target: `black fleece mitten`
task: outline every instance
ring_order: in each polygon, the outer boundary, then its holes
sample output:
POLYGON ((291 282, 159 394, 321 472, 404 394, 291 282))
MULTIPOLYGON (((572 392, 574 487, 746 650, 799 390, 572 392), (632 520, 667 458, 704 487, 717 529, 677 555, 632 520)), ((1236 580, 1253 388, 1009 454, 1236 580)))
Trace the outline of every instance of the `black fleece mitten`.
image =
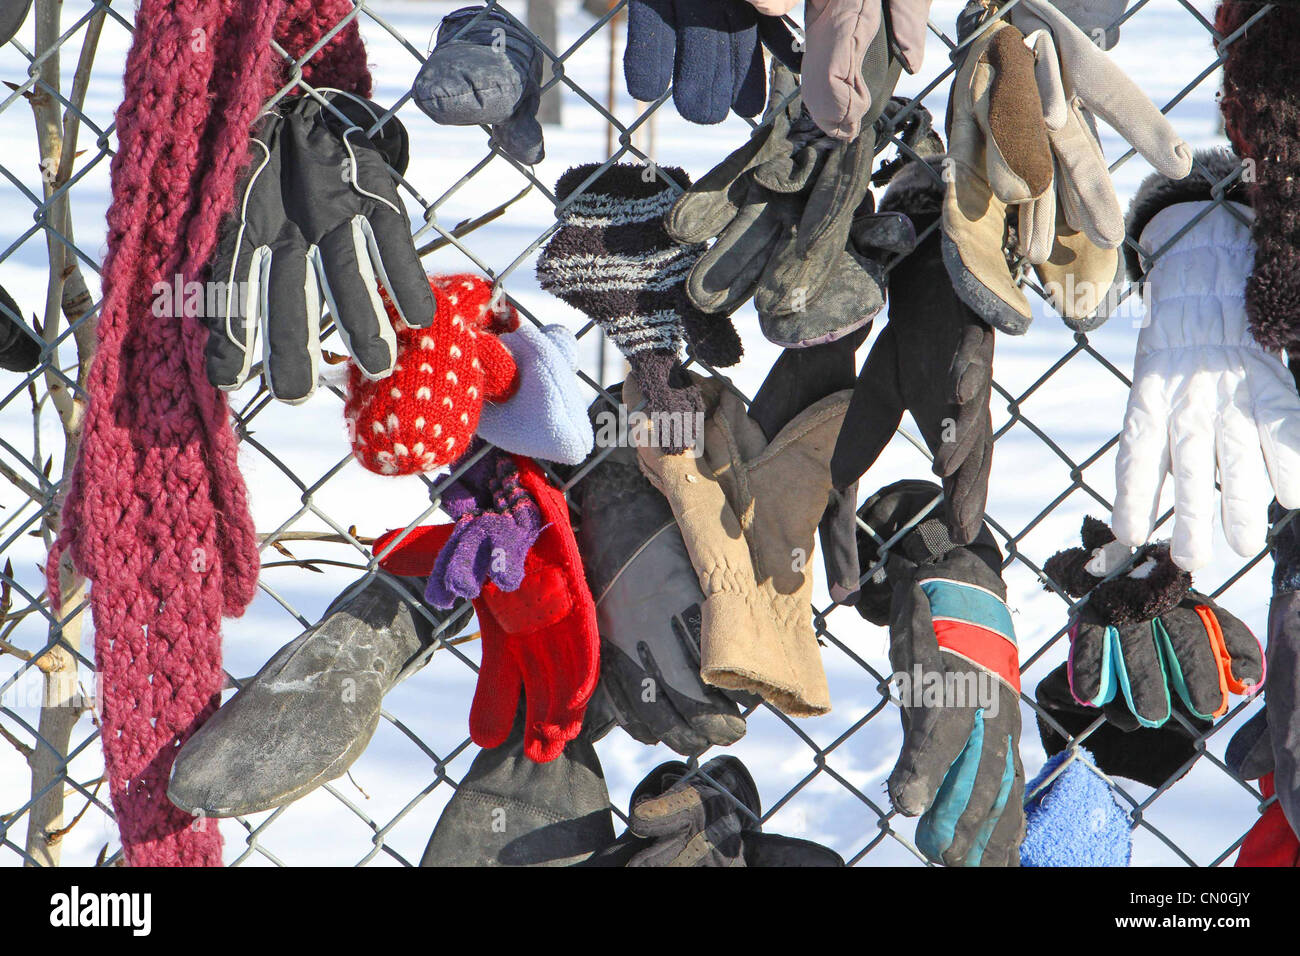
MULTIPOLYGON (((942 479, 949 532, 956 543, 970 543, 981 528, 992 460, 993 431, 989 405, 992 387, 993 330, 960 301, 948 277, 939 231, 935 228, 912 253, 896 263, 889 275, 890 318, 863 365, 831 463, 833 482, 838 489, 850 486, 873 465, 893 437, 906 410, 912 414, 933 457, 933 472, 942 479)), ((911 219, 919 236, 938 222, 943 198, 943 167, 937 161, 910 163, 898 174, 881 203, 881 211, 901 211, 911 219)))

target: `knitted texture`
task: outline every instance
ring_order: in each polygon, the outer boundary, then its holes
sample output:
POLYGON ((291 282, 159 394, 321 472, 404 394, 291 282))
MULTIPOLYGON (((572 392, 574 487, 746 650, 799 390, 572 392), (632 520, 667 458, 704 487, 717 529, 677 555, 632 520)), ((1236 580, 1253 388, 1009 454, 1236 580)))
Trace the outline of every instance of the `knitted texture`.
POLYGON ((1050 759, 1036 778, 1027 785, 1026 792, 1033 795, 1026 803, 1026 834, 1020 849, 1020 864, 1029 867, 1127 867, 1131 859, 1131 824, 1108 782, 1066 750, 1050 759))
MULTIPOLYGON (((215 709, 221 688, 220 617, 240 614, 256 593, 258 549, 225 398, 208 384, 204 366, 205 331, 198 317, 156 318, 151 310, 153 284, 180 272, 187 280, 201 280, 248 156, 250 129, 265 100, 282 84, 285 64, 269 43, 273 39, 296 58, 313 48, 354 5, 342 0, 141 0, 124 77, 124 99, 115 116, 119 144, 111 165, 112 190, 96 354, 88 376, 89 408, 62 515, 62 529, 47 561, 47 585, 53 608, 60 609, 59 573, 64 552, 89 581, 97 666, 102 678, 101 734, 112 803, 129 865, 220 865, 222 843, 215 823, 200 825, 166 801, 165 790, 175 752, 215 709)), ((302 72, 306 80, 368 93, 370 81, 356 24, 351 24, 322 47, 302 72)))
MULTIPOLYGON (((683 345, 683 314, 686 308, 684 279, 700 253, 698 248, 679 245, 668 236, 662 220, 675 201, 676 193, 670 184, 656 175, 644 178, 649 169, 635 164, 613 164, 575 196, 575 192, 598 168, 598 164, 586 164, 566 170, 555 186, 561 224, 538 260, 537 273, 542 287, 595 320, 626 357, 654 350, 676 355, 683 345)), ((663 171, 676 182, 689 187, 690 179, 680 168, 668 167, 663 171)))
POLYGON ((572 332, 557 323, 541 327, 525 321, 516 330, 500 336, 518 365, 519 387, 515 395, 500 403, 485 403, 481 412, 478 435, 504 450, 531 457, 571 465, 583 464, 594 447, 593 426, 587 414, 587 386, 578 375, 578 343, 572 332))
POLYGON ((382 475, 405 475, 437 470, 463 456, 476 430, 483 401, 504 401, 518 388, 515 362, 496 335, 518 327, 518 312, 502 298, 494 302, 491 284, 476 274, 429 277, 436 301, 435 320, 430 328, 414 329, 403 322, 385 293, 382 298, 397 331, 397 359, 392 375, 380 380, 367 379, 355 364, 349 361, 347 401, 344 408, 354 455, 365 468, 382 475))
MULTIPOLYGON (((511 455, 522 488, 538 506, 544 527, 527 554, 521 587, 507 592, 491 579, 473 601, 481 629, 482 660, 469 719, 471 739, 489 750, 505 744, 515 723, 521 693, 525 698, 525 756, 538 763, 554 760, 579 733, 586 708, 599 678, 599 637, 594 603, 585 576, 564 493, 550 482, 535 462, 523 456, 511 455)), ((373 544, 381 567, 393 574, 426 575, 454 531, 454 526, 442 525, 387 532, 373 544)))
MULTIPOLYGON (((526 556, 544 526, 536 500, 524 489, 513 457, 493 447, 468 468, 463 475, 443 491, 441 506, 456 522, 448 543, 440 550, 428 579, 425 597, 434 607, 449 609, 460 599, 475 599, 488 579, 504 591, 515 591, 523 581, 526 556)), ((482 446, 480 441, 471 450, 471 454, 482 446)))
MULTIPOLYGON (((1253 336, 1264 348, 1275 349, 1300 344, 1300 62, 1295 55, 1295 38, 1300 28, 1300 8, 1278 4, 1225 49, 1224 82, 1221 104, 1226 131, 1239 155, 1255 164, 1250 196, 1256 215, 1251 231, 1256 245, 1253 272, 1247 284, 1247 310, 1253 336)), ((1262 9, 1263 4, 1228 0, 1217 9, 1216 30, 1224 37, 1237 31, 1262 9)))

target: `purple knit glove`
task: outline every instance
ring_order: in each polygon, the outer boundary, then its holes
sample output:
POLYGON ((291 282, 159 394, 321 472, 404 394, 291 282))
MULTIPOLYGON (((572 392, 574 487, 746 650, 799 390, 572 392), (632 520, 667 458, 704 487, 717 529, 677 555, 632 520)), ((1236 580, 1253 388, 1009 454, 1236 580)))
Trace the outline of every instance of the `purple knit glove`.
MULTIPOLYGON (((477 598, 485 582, 490 580, 503 591, 515 591, 523 581, 525 557, 543 528, 542 517, 536 502, 520 484, 517 468, 509 455, 494 447, 443 492, 441 505, 455 520, 455 528, 436 560, 427 584, 425 598, 434 608, 451 608, 458 600, 477 598)), ((469 455, 475 454, 480 446, 470 448, 469 455)))

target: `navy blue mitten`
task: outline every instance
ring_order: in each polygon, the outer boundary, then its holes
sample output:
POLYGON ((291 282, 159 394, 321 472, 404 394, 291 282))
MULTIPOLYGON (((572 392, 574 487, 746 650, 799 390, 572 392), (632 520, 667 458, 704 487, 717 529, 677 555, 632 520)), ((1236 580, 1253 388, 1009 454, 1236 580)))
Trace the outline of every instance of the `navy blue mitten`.
POLYGON ((628 93, 638 100, 649 102, 660 98, 672 83, 674 103, 679 113, 691 123, 714 124, 724 121, 732 108, 741 116, 752 117, 762 111, 766 96, 765 71, 760 40, 793 69, 799 69, 794 36, 778 17, 761 16, 747 0, 630 0, 624 70, 628 93))

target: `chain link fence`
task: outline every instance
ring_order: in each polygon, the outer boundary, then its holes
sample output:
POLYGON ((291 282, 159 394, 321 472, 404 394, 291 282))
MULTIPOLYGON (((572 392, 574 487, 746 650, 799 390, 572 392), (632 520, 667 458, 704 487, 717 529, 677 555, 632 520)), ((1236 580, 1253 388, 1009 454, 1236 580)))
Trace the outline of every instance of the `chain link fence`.
MULTIPOLYGON (((120 858, 98 743, 89 617, 79 590, 59 622, 47 606, 39 566, 57 528, 57 502, 69 469, 96 315, 113 123, 133 14, 126 4, 37 1, 32 18, 0 54, 0 176, 0 279, 42 341, 42 365, 29 375, 0 373, 0 857, 11 864, 112 864, 120 858)), ((581 376, 595 398, 621 377, 593 324, 539 291, 531 269, 538 249, 555 228, 552 184, 567 166, 597 160, 682 165, 698 176, 743 141, 747 126, 734 117, 721 127, 690 127, 665 103, 629 103, 619 68, 626 1, 559 4, 559 39, 540 42, 548 61, 547 90, 562 105, 561 123, 546 127, 548 159, 536 168, 522 167, 490 147, 482 131, 434 127, 413 105, 409 88, 439 20, 456 4, 391 0, 355 4, 377 80, 375 95, 412 133, 412 163, 401 183, 429 272, 480 271, 493 279, 529 322, 565 321, 583 343, 581 376)), ((1065 657, 1068 599, 1040 570, 1048 555, 1075 543, 1082 515, 1110 513, 1114 457, 1140 309, 1089 336, 1067 332, 1033 283, 1038 315, 1028 336, 999 338, 993 406, 997 446, 987 519, 1002 548, 1024 671, 1022 756, 1031 776, 1045 760, 1034 727, 1033 686, 1065 657)), ((338 379, 301 409, 280 406, 255 382, 231 399, 263 548, 262 593, 244 619, 225 623, 225 656, 232 689, 300 631, 358 574, 375 572, 367 541, 388 528, 426 523, 436 515, 442 476, 394 481, 365 474, 347 453, 338 379)), ((812 617, 822 643, 835 709, 828 717, 797 722, 765 706, 748 712, 749 732, 734 748, 760 784, 764 829, 819 839, 854 864, 920 863, 911 821, 892 811, 883 787, 901 741, 895 703, 888 698, 884 632, 830 601, 820 583, 812 617)), ((413 863, 475 750, 464 730, 477 654, 473 644, 447 644, 386 699, 383 725, 349 774, 290 806, 221 824, 229 864, 413 863)), ((1256 784, 1234 778, 1221 761, 1227 738, 1260 702, 1239 705, 1200 740, 1191 772, 1160 790, 1112 780, 1133 821, 1137 863, 1211 865, 1229 862, 1262 803, 1256 784)), ((1196 147, 1216 143, 1219 52, 1236 38, 1216 35, 1208 1, 1150 0, 1131 4, 1121 22, 1124 38, 1114 54, 1196 147)), ((1223 560, 1198 576, 1198 586, 1263 634, 1271 564, 1265 551, 1238 567, 1223 560)), ((943 117, 960 3, 940 0, 934 6, 925 68, 898 88, 943 117)), ((645 771, 674 754, 640 745, 616 730, 597 744, 617 812, 645 771)), ((906 420, 893 444, 863 480, 859 493, 929 470, 924 448, 906 420)), ((775 357, 747 306, 737 317, 747 353, 731 381, 750 395, 775 357)), ((1150 169, 1110 137, 1103 141, 1122 194, 1150 169)), ((523 22, 529 14, 523 3, 492 3, 523 22)), ((901 148, 896 136, 879 143, 880 159, 901 148)))

